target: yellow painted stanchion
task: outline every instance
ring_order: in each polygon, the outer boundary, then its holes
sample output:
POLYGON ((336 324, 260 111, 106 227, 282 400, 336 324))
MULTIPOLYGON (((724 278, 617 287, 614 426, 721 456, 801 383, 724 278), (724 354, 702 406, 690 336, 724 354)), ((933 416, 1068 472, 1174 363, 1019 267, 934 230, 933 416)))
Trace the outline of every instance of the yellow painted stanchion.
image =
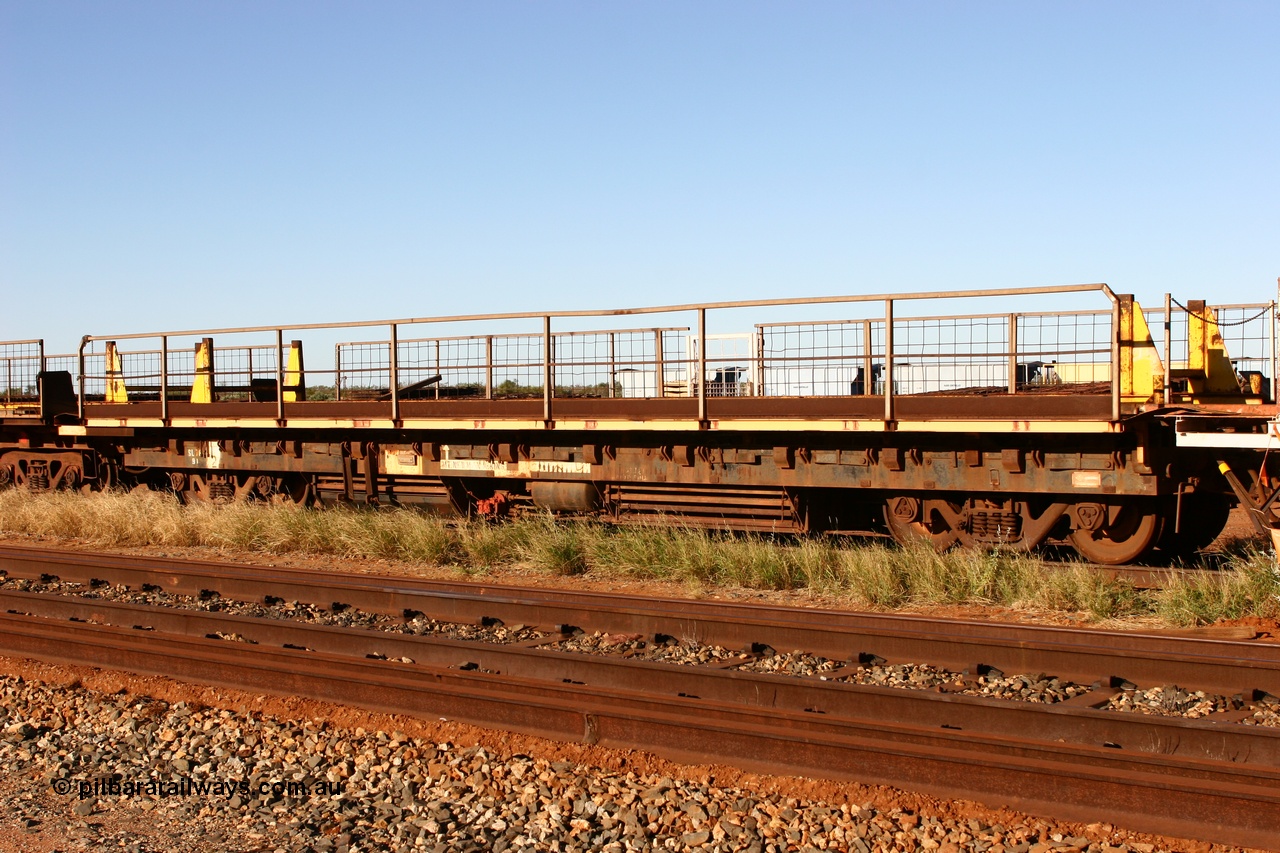
POLYGON ((127 403, 128 399, 122 371, 122 361, 115 341, 107 341, 105 345, 105 368, 106 380, 105 401, 109 403, 127 403))
POLYGON ((190 402, 195 403, 211 403, 213 399, 214 377, 213 350, 213 338, 203 338, 195 347, 195 373, 192 386, 190 402))

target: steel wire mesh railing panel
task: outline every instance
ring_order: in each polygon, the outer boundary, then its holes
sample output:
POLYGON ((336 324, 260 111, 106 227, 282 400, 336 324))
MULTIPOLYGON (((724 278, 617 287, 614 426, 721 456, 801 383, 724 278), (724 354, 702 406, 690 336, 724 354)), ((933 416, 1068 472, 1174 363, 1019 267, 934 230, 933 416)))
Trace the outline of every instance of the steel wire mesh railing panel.
MULTIPOLYGON (((607 352, 603 353, 608 361, 604 396, 637 397, 658 397, 658 357, 664 334, 669 331, 682 332, 687 330, 648 329, 644 330, 624 330, 608 332, 607 352)), ((598 359, 601 354, 599 344, 592 344, 595 350, 593 367, 598 365, 598 359)), ((557 340, 557 370, 561 370, 561 344, 557 340)), ((562 381, 557 371, 557 385, 562 381)), ((585 350, 581 355, 586 358, 585 350)))
POLYGON ((335 372, 335 391, 337 398, 343 400, 376 398, 387 392, 390 386, 390 341, 374 342, 356 342, 339 344, 337 348, 335 372))
POLYGON ((182 348, 178 349, 170 349, 167 354, 166 365, 167 376, 166 381, 170 394, 179 396, 189 395, 197 374, 195 353, 193 348, 182 348))
MULTIPOLYGON (((86 398, 91 401, 105 399, 110 379, 121 380, 129 400, 159 400, 162 385, 166 388, 170 399, 182 399, 189 396, 197 379, 204 371, 198 367, 194 345, 168 349, 167 354, 161 349, 117 350, 119 373, 113 373, 103 350, 98 349, 96 340, 84 354, 84 377, 86 398)), ((229 401, 252 399, 253 382, 274 382, 277 376, 278 350, 272 345, 249 346, 214 348, 212 354, 213 387, 219 399, 229 401)), ((78 380, 80 355, 58 355, 51 363, 58 365, 57 369, 69 369, 78 380)))
POLYGON ((756 327, 759 338, 762 396, 839 396, 851 394, 878 393, 877 379, 883 366, 884 326, 883 321, 864 320, 807 323, 763 324, 756 327), (865 380, 869 362, 873 380, 870 387, 866 387, 865 380))
POLYGON ((666 396, 688 396, 689 388, 686 373, 687 327, 615 331, 614 336, 613 383, 615 396, 634 398, 650 398, 666 396))
POLYGON ((277 377, 277 349, 273 344, 229 347, 213 347, 214 386, 221 400, 252 400, 252 386, 255 380, 274 383, 277 377))
POLYGON ((1226 350, 1239 374, 1258 373, 1271 379, 1271 311, 1269 305, 1228 305, 1215 308, 1218 325, 1226 350))
MULTIPOLYGON (((405 399, 470 396, 520 397, 543 396, 543 335, 535 333, 411 339, 397 341, 396 373, 398 390, 405 399)), ((685 345, 680 336, 688 330, 658 328, 554 333, 551 354, 556 397, 659 396, 658 377, 660 369, 669 384, 683 378, 685 345), (671 363, 664 363, 659 353, 664 352, 671 363)), ((381 398, 389 394, 390 342, 369 341, 337 344, 335 357, 339 397, 347 399, 381 398)))
POLYGON ((543 392, 543 355, 544 339, 540 334, 494 336, 492 340, 493 364, 492 396, 497 397, 522 397, 541 396, 543 392))
POLYGON ((491 337, 478 337, 400 340, 397 351, 397 385, 413 396, 484 396, 489 380, 488 366, 491 337))
POLYGON ((3 390, 0 394, 0 402, 8 403, 36 401, 38 393, 38 375, 41 369, 41 345, 35 342, 0 343, 0 386, 3 390))
MULTIPOLYGON (((86 393, 91 397, 103 395, 105 388, 105 358, 102 352, 85 352, 86 393)), ((80 375, 80 355, 75 353, 64 353, 45 356, 46 371, 65 371, 71 374, 73 385, 78 394, 80 375)))
POLYGON ((981 388, 1007 388, 1010 354, 1010 317, 1005 314, 979 317, 935 318, 905 318, 895 321, 893 341, 893 371, 894 393, 907 395, 981 388))
MULTIPOLYGON (((339 399, 388 400, 393 386, 405 399, 438 396, 541 397, 549 366, 556 397, 635 397, 696 396, 701 386, 709 396, 846 396, 884 393, 887 336, 883 318, 757 324, 748 333, 707 335, 701 360, 698 338, 686 328, 604 329, 552 333, 550 354, 543 352, 548 340, 540 331, 398 340, 393 359, 390 340, 341 343, 335 349, 334 380, 339 399)), ((973 391, 1049 390, 1042 385, 1098 393, 1114 378, 1112 310, 917 317, 900 315, 897 308, 911 303, 897 301, 892 338, 892 391, 901 395, 973 391)), ((169 362, 162 372, 160 349, 118 350, 123 380, 131 399, 155 398, 165 371, 172 395, 190 389, 198 378, 193 333, 169 334, 169 362)), ((1218 329, 1240 374, 1271 374, 1274 312, 1257 305, 1217 306, 1218 329)), ((211 371, 218 400, 252 399, 253 386, 275 381, 282 367, 277 345, 215 347, 211 371)), ((94 340, 85 356, 85 388, 91 397, 109 392, 102 341, 94 340)), ((1174 370, 1187 364, 1188 321, 1185 311, 1174 310, 1171 322, 1174 370)), ((1164 312, 1158 308, 1145 311, 1153 340, 1162 358, 1164 312)), ((34 385, 34 376, 0 377, 9 398, 34 385)), ((19 361, 11 345, 0 344, 0 372, 19 361)), ((392 324, 391 337, 399 330, 432 324, 392 324)), ((220 330, 219 335, 236 336, 259 330, 220 330)), ((153 345, 165 337, 122 340, 153 345)))
POLYGON ((707 336, 705 344, 705 356, 700 358, 701 344, 695 335, 687 335, 686 345, 687 361, 684 367, 684 380, 681 390, 691 395, 699 394, 699 381, 705 382, 707 397, 750 396, 754 394, 755 383, 754 376, 757 370, 756 337, 750 334, 718 334, 707 336), (706 370, 700 381, 698 375, 700 369, 706 370))
MULTIPOLYGON (((1014 388, 1024 390, 1037 386, 1098 383, 1110 381, 1111 312, 1068 312, 1036 314, 1001 314, 948 317, 899 318, 894 321, 893 360, 894 393, 904 395, 972 390, 1009 390, 1011 369, 1014 388)), ((855 320, 809 323, 757 325, 764 396, 833 396, 882 392, 885 345, 884 324, 882 320, 855 320), (870 386, 864 380, 870 372, 870 386)))
MULTIPOLYGON (((118 352, 120 363, 120 377, 124 383, 127 394, 132 398, 142 395, 149 396, 153 394, 158 395, 162 379, 160 365, 162 355, 160 350, 141 350, 129 352, 118 352)), ((110 367, 104 361, 103 377, 105 381, 110 367)))
POLYGON ((1017 343, 1018 383, 1032 386, 1066 385, 1091 386, 1111 382, 1111 346, 1113 317, 1110 311, 1017 314, 1017 343))
MULTIPOLYGON (((401 340, 397 342, 396 374, 398 389, 408 389, 412 396, 483 396, 487 391, 494 396, 513 397, 541 395, 543 384, 542 335, 526 334, 401 340)), ((339 344, 337 350, 339 393, 345 399, 380 397, 390 394, 390 341, 380 342, 356 342, 339 344)))
POLYGON ((661 376, 661 385, 654 389, 653 396, 664 397, 677 397, 697 395, 689 380, 688 361, 691 354, 689 348, 690 338, 686 330, 663 330, 661 334, 662 346, 661 366, 657 371, 661 376))
MULTIPOLYGON (((629 333, 595 332, 556 334, 553 339, 555 396, 578 397, 614 397, 618 391, 615 378, 618 368, 618 348, 620 339, 629 338, 629 333)), ((629 350, 633 348, 631 340, 621 340, 622 344, 629 350)), ((657 345, 651 340, 650 349, 657 345)))

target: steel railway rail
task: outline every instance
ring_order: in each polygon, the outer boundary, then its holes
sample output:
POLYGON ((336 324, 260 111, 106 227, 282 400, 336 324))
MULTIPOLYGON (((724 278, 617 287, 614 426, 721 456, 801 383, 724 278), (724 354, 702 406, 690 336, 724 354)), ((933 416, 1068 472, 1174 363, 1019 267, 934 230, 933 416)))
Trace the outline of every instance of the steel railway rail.
MULTIPOLYGON (((64 663, 112 667, 264 692, 328 699, 382 711, 435 716, 614 747, 643 748, 683 760, 732 762, 754 769, 890 784, 1082 820, 1102 820, 1144 830, 1241 845, 1269 846, 1280 823, 1280 731, 1254 726, 1107 712, 1090 707, 1097 699, 1046 706, 946 693, 908 690, 564 652, 553 645, 570 627, 547 624, 546 638, 505 646, 169 608, 4 590, 0 603, 0 652, 64 663)), ((1043 663, 1078 654, 1088 661, 1073 668, 1088 672, 1111 645, 1112 661, 1152 659, 1152 674, 1193 677, 1238 667, 1209 681, 1248 681, 1275 689, 1280 663, 1276 648, 1252 644, 1105 635, 1057 629, 1025 630, 967 624, 921 632, 922 620, 871 619, 833 612, 797 613, 745 606, 626 601, 623 597, 542 593, 539 601, 525 591, 485 587, 468 594, 465 585, 408 584, 367 577, 338 579, 328 591, 348 599, 379 596, 384 607, 439 599, 435 608, 462 618, 486 610, 547 620, 593 614, 601 623, 674 627, 735 637, 779 636, 847 650, 877 643, 867 625, 878 622, 881 649, 904 643, 903 655, 968 640, 958 657, 986 656, 1043 663)), ((232 579, 236 572, 183 574, 173 564, 142 569, 156 575, 167 571, 173 589, 232 579)), ((303 572, 259 576, 254 597, 288 594, 303 572)), ((239 578, 247 595, 251 576, 239 578)), ((112 569, 81 565, 91 573, 112 569)))
POLYGON ((102 488, 117 483, 172 489, 191 500, 341 501, 412 505, 463 515, 499 516, 532 508, 564 514, 599 514, 624 524, 675 515, 684 523, 739 530, 888 532, 900 540, 926 539, 936 546, 1032 548, 1049 541, 1066 542, 1089 561, 1109 565, 1132 563, 1154 552, 1184 557, 1214 540, 1234 505, 1245 505, 1261 534, 1273 525, 1280 461, 1275 455, 1276 304, 1219 306, 1165 299, 1164 310, 1146 310, 1132 297, 1095 285, 695 304, 619 310, 496 314, 302 326, 270 326, 87 336, 73 355, 47 355, 40 340, 1 343, 0 482, 36 489, 102 488), (1079 310, 1026 310, 1029 301, 1093 298, 1079 310))
POLYGON ((1280 644, 1043 626, 1007 625, 987 622, 680 599, 639 599, 627 595, 279 568, 0 546, 0 570, 7 578, 72 581, 91 589, 95 583, 123 584, 134 589, 154 589, 198 599, 212 597, 261 602, 266 595, 329 609, 351 608, 400 617, 414 613, 447 622, 540 625, 556 636, 572 629, 694 638, 732 648, 800 649, 837 659, 907 661, 969 671, 1050 672, 1086 683, 1129 683, 1145 687, 1166 684, 1232 694, 1280 696, 1280 644))

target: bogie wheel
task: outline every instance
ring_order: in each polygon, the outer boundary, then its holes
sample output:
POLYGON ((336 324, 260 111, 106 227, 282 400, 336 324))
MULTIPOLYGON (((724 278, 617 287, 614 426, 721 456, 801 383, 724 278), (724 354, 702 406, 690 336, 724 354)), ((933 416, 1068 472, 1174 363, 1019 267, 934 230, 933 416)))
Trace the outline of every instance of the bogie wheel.
POLYGON ((1155 545, 1159 538, 1163 527, 1163 517, 1156 507, 1131 503, 1119 505, 1081 504, 1076 507, 1077 526, 1068 537, 1071 544, 1080 555, 1092 562, 1105 565, 1118 565, 1135 561, 1155 545))
POLYGON ((310 480, 302 475, 287 475, 280 477, 258 476, 256 487, 259 495, 273 505, 294 506, 307 506, 312 502, 315 493, 310 480))
POLYGON ((887 529, 898 544, 908 547, 927 543, 940 553, 957 544, 958 534, 941 516, 930 507, 930 502, 907 496, 896 496, 887 499, 884 508, 884 518, 887 529))

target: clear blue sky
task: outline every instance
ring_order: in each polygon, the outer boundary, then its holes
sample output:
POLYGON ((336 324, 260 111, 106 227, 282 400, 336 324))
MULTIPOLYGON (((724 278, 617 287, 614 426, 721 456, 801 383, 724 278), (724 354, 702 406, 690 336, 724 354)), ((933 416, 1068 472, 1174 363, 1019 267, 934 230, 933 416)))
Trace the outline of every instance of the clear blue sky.
POLYGON ((0 1, 0 339, 44 336, 53 350, 72 350, 80 334, 509 310, 604 308, 683 301, 1107 281, 1118 291, 1237 302, 1273 299, 1280 265, 1280 2, 990 2, 48 2, 0 1))

